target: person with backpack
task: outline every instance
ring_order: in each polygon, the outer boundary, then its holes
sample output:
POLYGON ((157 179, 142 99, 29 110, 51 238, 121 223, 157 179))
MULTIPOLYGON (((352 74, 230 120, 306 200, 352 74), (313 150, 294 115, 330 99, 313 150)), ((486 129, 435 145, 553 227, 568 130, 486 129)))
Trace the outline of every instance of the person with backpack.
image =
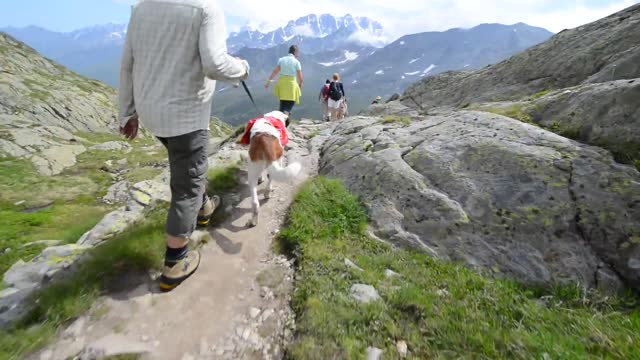
POLYGON ((333 74, 333 80, 330 84, 329 89, 329 93, 328 106, 330 110, 331 114, 331 120, 335 121, 339 119, 339 114, 343 106, 343 102, 346 102, 346 99, 343 85, 340 81, 340 77, 338 73, 333 74))
POLYGON ((290 119, 293 106, 300 103, 301 91, 303 84, 303 76, 301 68, 301 64, 298 59, 299 55, 299 49, 297 45, 292 45, 289 49, 289 54, 279 59, 276 67, 268 79, 265 88, 268 89, 273 79, 279 74, 280 76, 274 88, 274 94, 279 100, 280 104, 279 111, 288 115, 290 119))
POLYGON ((330 116, 329 107, 328 109, 329 90, 331 81, 328 78, 325 83, 322 87, 319 94, 318 99, 321 104, 323 117, 322 120, 324 121, 328 121, 330 116))

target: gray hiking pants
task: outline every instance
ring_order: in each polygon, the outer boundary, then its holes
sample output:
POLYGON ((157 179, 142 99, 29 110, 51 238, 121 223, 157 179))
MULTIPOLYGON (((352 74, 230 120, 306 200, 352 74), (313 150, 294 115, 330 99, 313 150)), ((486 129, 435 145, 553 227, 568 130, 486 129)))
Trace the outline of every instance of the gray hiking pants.
POLYGON ((171 236, 186 238, 192 234, 196 227, 198 213, 203 203, 203 196, 206 186, 208 167, 208 152, 209 130, 199 130, 194 132, 179 136, 159 139, 168 150, 170 173, 171 203, 166 224, 166 233, 171 236))

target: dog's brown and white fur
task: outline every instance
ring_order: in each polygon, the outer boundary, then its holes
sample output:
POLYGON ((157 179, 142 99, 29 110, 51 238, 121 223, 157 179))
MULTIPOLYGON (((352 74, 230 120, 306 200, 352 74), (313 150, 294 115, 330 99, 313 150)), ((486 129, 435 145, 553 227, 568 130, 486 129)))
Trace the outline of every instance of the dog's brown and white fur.
MULTIPOLYGON (((269 177, 265 194, 265 198, 269 200, 272 190, 272 181, 285 182, 289 182, 301 171, 301 166, 298 162, 290 164, 286 167, 282 167, 282 159, 284 151, 279 139, 271 134, 263 132, 254 132, 251 128, 251 138, 249 148, 248 183, 251 193, 253 212, 249 226, 256 226, 258 222, 258 215, 260 206, 257 193, 257 188, 259 179, 264 171, 267 170, 269 177)), ((285 114, 278 112, 268 113, 285 123, 287 117, 285 114)))

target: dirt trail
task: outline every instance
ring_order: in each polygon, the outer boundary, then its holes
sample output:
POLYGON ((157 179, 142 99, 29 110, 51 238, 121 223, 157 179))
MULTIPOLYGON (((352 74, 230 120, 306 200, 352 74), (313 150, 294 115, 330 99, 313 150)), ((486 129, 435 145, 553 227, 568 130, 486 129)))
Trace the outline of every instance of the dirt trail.
MULTIPOLYGON (((271 246, 298 186, 307 179, 316 175, 318 166, 318 149, 327 135, 327 125, 305 121, 290 129, 290 149, 286 151, 287 161, 299 161, 303 166, 302 175, 291 184, 275 184, 275 190, 270 200, 263 200, 263 184, 259 191, 262 206, 258 226, 253 228, 246 227, 251 207, 245 172, 241 172, 241 184, 237 194, 225 194, 222 205, 231 215, 222 225, 209 230, 211 241, 201 247, 202 260, 199 270, 181 286, 167 294, 159 293, 156 278, 158 274, 131 276, 126 290, 102 297, 87 315, 79 319, 60 335, 53 345, 30 358, 34 359, 99 358, 106 355, 140 353, 143 359, 269 359, 281 357, 283 346, 293 320, 288 306, 293 274, 290 263, 284 258, 273 253, 271 246)), ((218 154, 238 152, 242 150, 237 144, 227 144, 218 154)))

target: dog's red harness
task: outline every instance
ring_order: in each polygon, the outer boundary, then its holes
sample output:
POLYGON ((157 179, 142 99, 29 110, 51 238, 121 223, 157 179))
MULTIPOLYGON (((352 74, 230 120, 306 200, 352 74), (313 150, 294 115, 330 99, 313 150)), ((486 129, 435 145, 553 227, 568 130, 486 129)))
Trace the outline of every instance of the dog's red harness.
POLYGON ((285 125, 281 120, 270 117, 265 118, 258 118, 250 120, 245 128, 245 130, 240 142, 240 144, 247 145, 250 143, 251 129, 256 121, 263 119, 268 121, 273 127, 277 129, 280 134, 280 142, 283 147, 288 143, 287 131, 285 125))

